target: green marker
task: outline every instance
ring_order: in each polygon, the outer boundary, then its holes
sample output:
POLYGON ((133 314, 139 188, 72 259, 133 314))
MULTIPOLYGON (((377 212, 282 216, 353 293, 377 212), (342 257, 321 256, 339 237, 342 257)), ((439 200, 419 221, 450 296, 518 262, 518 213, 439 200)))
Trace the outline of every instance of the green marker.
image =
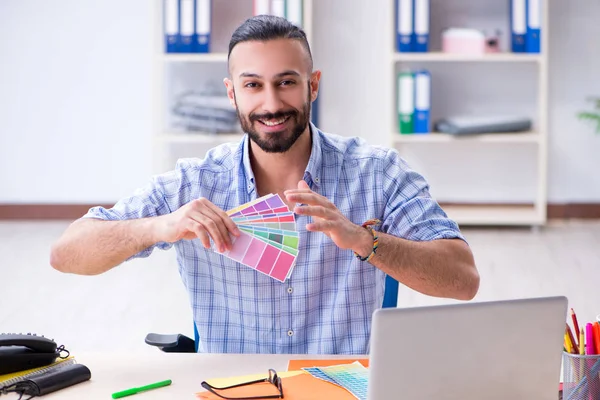
POLYGON ((160 382, 159 382, 140 387, 128 389, 123 391, 117 392, 112 394, 112 399, 116 399, 136 394, 141 392, 158 388, 168 386, 173 382, 170 380, 165 380, 160 382))

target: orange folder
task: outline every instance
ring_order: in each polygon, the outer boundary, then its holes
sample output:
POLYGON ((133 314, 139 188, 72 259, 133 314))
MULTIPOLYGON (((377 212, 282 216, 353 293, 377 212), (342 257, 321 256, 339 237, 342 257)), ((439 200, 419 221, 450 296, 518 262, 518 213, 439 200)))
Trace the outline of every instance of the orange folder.
MULTIPOLYGON (((282 378, 282 387, 285 400, 357 400, 352 394, 343 388, 323 380, 314 377, 306 372, 295 376, 282 378)), ((271 383, 261 383, 229 389, 219 392, 223 395, 229 397, 249 397, 270 395, 278 393, 277 389, 271 383)), ((196 393, 197 399, 209 399, 216 400, 223 399, 210 392, 207 391, 196 393)), ((339 361, 331 365, 339 364, 339 361)))
POLYGON ((325 367, 329 366, 346 364, 350 364, 356 361, 360 362, 363 366, 368 368, 369 364, 369 358, 356 358, 354 359, 324 359, 290 360, 288 364, 288 371, 292 371, 299 370, 302 368, 317 367, 325 367))

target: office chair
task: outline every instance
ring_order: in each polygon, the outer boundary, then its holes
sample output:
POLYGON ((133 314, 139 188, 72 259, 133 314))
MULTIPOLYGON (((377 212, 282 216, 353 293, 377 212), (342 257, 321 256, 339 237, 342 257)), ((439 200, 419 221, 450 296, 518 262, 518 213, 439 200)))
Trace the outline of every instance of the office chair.
MULTIPOLYGON (((146 335, 145 342, 149 345, 156 346, 164 352, 186 353, 187 352, 197 352, 197 345, 199 342, 199 336, 195 323, 194 326, 194 340, 182 334, 164 334, 150 333, 146 335)), ((384 296, 382 308, 390 308, 397 307, 398 288, 399 284, 395 279, 389 276, 386 276, 384 296)))

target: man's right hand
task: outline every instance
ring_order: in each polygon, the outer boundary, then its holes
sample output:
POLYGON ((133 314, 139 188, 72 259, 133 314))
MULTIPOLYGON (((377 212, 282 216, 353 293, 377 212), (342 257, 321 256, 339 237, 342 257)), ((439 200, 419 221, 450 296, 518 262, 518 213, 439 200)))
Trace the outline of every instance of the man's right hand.
POLYGON ((201 198, 192 201, 172 213, 156 218, 156 229, 157 241, 172 243, 182 239, 189 240, 199 238, 206 249, 210 248, 210 241, 209 237, 212 238, 218 251, 223 252, 232 248, 232 244, 229 233, 235 236, 240 236, 240 231, 230 217, 222 210, 205 198, 201 198))

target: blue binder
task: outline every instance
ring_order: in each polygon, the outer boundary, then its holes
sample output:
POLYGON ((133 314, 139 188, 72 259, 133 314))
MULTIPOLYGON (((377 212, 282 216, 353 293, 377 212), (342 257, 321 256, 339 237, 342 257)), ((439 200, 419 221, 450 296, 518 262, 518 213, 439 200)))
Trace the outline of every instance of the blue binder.
POLYGON ((178 52, 180 39, 179 30, 179 0, 163 0, 163 22, 165 42, 165 53, 174 53, 178 52))
POLYGON ((192 53, 194 45, 194 26, 195 0, 179 0, 179 18, 180 36, 179 53, 192 53))
POLYGON ((413 122, 414 126, 412 131, 416 134, 419 133, 421 134, 430 132, 430 121, 431 89, 431 76, 428 70, 419 70, 414 73, 415 95, 414 105, 415 109, 415 114, 413 122))
POLYGON ((396 49, 400 52, 411 52, 413 49, 413 35, 414 31, 413 26, 413 0, 396 0, 395 24, 396 26, 396 49))
POLYGON ((413 40, 413 52, 428 52, 429 36, 429 30, 430 0, 414 0, 413 7, 414 13, 413 27, 414 25, 413 40))
POLYGON ((541 0, 527 0, 527 19, 526 42, 526 52, 531 53, 540 53, 541 18, 541 0))
POLYGON ((199 53, 209 53, 210 49, 212 20, 211 16, 212 8, 212 0, 195 0, 196 5, 195 9, 196 11, 195 16, 194 52, 199 53))
POLYGON ((319 86, 319 90, 317 98, 312 102, 311 107, 311 113, 310 118, 312 123, 317 127, 319 127, 319 100, 322 95, 322 81, 321 79, 319 86))
POLYGON ((527 7, 526 0, 510 0, 511 28, 511 48, 512 52, 519 53, 526 52, 527 17, 527 7))

